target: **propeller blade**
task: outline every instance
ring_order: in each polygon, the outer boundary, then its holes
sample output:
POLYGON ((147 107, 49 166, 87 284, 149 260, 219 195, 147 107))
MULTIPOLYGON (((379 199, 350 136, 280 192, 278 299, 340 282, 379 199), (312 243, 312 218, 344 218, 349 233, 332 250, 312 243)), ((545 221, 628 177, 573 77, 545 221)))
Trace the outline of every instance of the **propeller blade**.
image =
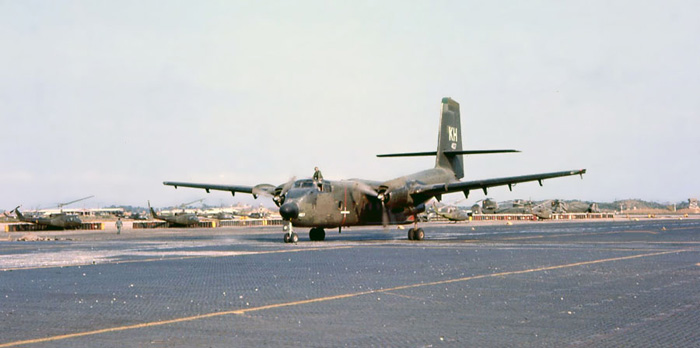
POLYGON ((385 205, 384 201, 382 199, 382 224, 385 229, 386 229, 389 223, 389 219, 388 212, 385 205))
POLYGON ((296 177, 294 176, 286 183, 284 185, 280 194, 282 196, 284 196, 287 192, 293 185, 296 180, 296 177))
POLYGON ((285 184, 281 185, 283 187, 277 186, 273 191, 273 200, 277 206, 281 206, 284 202, 287 191, 292 188, 293 185, 296 180, 296 176, 289 179, 285 184))
POLYGON ((373 188, 369 185, 363 182, 359 181, 353 181, 355 180, 351 181, 356 184, 358 189, 363 193, 369 196, 375 197, 379 197, 379 193, 373 188))
POLYGON ((255 186, 252 190, 252 194, 254 195, 261 196, 259 195, 270 197, 274 197, 274 194, 275 186, 268 184, 260 184, 255 186))

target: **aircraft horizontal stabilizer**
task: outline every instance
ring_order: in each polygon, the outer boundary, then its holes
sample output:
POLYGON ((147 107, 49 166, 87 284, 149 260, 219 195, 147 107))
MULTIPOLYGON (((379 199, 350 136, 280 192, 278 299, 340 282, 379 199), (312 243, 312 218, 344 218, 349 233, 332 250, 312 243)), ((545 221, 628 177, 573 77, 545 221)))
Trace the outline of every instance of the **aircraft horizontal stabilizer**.
MULTIPOLYGON (((446 155, 468 155, 485 154, 508 153, 516 153, 521 151, 512 149, 508 149, 504 150, 471 150, 449 151, 442 152, 446 155)), ((405 153, 383 154, 375 155, 378 157, 407 157, 430 156, 438 156, 436 151, 431 152, 423 152, 405 153)))

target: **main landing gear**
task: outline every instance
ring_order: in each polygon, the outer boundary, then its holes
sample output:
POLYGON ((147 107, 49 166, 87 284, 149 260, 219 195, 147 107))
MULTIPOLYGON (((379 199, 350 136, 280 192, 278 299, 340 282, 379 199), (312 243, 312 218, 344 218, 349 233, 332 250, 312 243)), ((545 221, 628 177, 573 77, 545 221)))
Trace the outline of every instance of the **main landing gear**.
POLYGON ((321 241, 325 240, 325 232, 323 228, 321 228, 315 227, 317 228, 312 228, 309 233, 309 237, 311 241, 321 241))
POLYGON ((416 215, 414 215, 414 223, 413 228, 409 229, 408 234, 408 240, 414 240, 419 241, 423 240, 425 235, 423 229, 418 227, 417 225, 418 219, 416 215))
POLYGON ((408 232, 408 239, 410 240, 414 240, 419 241, 424 239, 424 232, 422 228, 410 228, 408 232))

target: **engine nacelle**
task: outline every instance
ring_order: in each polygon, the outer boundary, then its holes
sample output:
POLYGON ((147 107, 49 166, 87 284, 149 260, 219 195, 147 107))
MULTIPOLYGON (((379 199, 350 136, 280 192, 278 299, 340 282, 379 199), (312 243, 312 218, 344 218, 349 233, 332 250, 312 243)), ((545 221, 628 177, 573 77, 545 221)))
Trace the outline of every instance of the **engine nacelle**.
POLYGON ((394 209, 399 208, 403 208, 407 206, 413 206, 413 198, 410 196, 408 187, 405 186, 396 188, 387 191, 386 196, 385 203, 387 207, 394 209))
POLYGON ((422 203, 417 206, 411 206, 407 207, 403 210, 403 214, 408 216, 409 215, 416 215, 425 212, 426 208, 425 204, 422 203))

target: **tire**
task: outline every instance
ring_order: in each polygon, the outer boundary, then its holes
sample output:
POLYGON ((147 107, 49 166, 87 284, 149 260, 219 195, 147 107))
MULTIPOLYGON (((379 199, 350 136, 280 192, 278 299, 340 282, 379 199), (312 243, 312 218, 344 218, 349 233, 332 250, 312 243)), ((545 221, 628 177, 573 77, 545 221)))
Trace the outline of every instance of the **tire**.
POLYGON ((325 233, 324 229, 320 228, 312 228, 309 232, 309 237, 311 241, 323 241, 325 238, 325 233))
POLYGON ((408 235, 408 240, 414 240, 415 236, 415 231, 412 227, 410 230, 409 228, 408 235))
POLYGON ((414 231, 414 240, 415 240, 419 241, 424 239, 424 231, 420 228, 418 228, 418 229, 414 231))
POLYGON ((291 240, 290 238, 290 243, 297 243, 299 238, 298 239, 298 235, 296 233, 292 233, 291 240))
POLYGON ((284 242, 286 243, 290 243, 291 239, 289 234, 287 233, 285 233, 283 239, 284 237, 284 242))

